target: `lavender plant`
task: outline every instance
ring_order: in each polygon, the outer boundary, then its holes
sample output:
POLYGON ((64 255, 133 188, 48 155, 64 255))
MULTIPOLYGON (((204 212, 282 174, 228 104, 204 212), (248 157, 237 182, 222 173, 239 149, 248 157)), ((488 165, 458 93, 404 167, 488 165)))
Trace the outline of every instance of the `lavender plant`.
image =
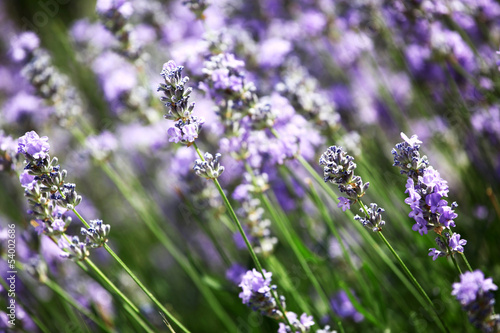
POLYGON ((350 1, 218 1, 100 0, 95 3, 34 2, 30 4, 0 1, 0 295, 0 331, 67 332, 84 329, 99 332, 346 332, 500 331, 495 299, 498 274, 499 192, 498 106, 499 100, 498 58, 500 6, 493 1, 354 2, 350 1), (395 146, 391 160, 390 150, 400 131, 415 133, 395 146), (157 85, 158 68, 168 58, 161 72, 162 84, 157 85), (405 191, 396 170, 405 175, 405 191), (419 152, 424 141, 428 158, 419 152))

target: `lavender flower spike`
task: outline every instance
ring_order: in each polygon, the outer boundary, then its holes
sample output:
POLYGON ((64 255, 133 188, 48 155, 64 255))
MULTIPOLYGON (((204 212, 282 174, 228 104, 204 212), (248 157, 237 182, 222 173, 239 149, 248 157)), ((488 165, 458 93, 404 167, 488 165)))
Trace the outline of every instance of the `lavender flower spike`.
MULTIPOLYGON (((339 190, 347 195, 347 199, 351 200, 350 204, 357 202, 358 198, 362 197, 369 186, 369 182, 363 184, 361 177, 354 175, 354 171, 357 165, 353 162, 354 158, 345 152, 342 147, 331 146, 322 155, 319 161, 320 165, 324 166, 324 181, 333 183, 338 185, 339 190)), ((344 198, 343 205, 347 205, 344 198)))
MULTIPOLYGON (((385 210, 377 205, 376 203, 371 203, 369 208, 367 209, 368 215, 366 218, 363 218, 358 215, 355 216, 354 219, 362 223, 362 225, 371 229, 375 232, 382 230, 382 226, 384 226, 385 222, 382 218, 382 214, 385 210)), ((359 212, 365 212, 361 207, 359 212)))
POLYGON ((498 332, 500 329, 500 316, 494 313, 494 308, 495 300, 491 291, 499 289, 493 282, 491 278, 485 279, 483 272, 477 270, 473 272, 466 272, 460 276, 460 282, 453 284, 453 289, 451 294, 461 303, 463 310, 467 312, 470 321, 475 327, 480 329, 484 332, 498 332))
POLYGON ((271 290, 275 290, 276 286, 271 284, 271 279, 272 273, 264 271, 264 276, 254 268, 255 269, 247 271, 243 277, 239 286, 242 290, 239 295, 242 300, 242 302, 250 307, 255 311, 257 311, 264 315, 277 319, 281 318, 283 315, 278 308, 275 300, 272 295, 271 290))
POLYGON ((95 248, 103 246, 108 240, 108 236, 110 231, 110 224, 103 224, 103 220, 90 220, 89 223, 89 229, 81 228, 81 234, 86 236, 86 245, 91 248, 95 248))
MULTIPOLYGON (((333 183, 338 185, 340 192, 345 193, 347 197, 340 197, 338 207, 345 211, 350 208, 352 204, 356 203, 365 193, 369 186, 369 182, 363 184, 361 177, 353 174, 357 166, 354 162, 354 158, 345 152, 342 147, 334 146, 330 146, 325 153, 323 153, 319 161, 320 165, 324 166, 324 181, 333 183)), ((385 210, 374 203, 371 203, 371 208, 366 209, 363 203, 360 200, 360 212, 365 213, 365 217, 355 216, 354 219, 362 223, 363 226, 370 228, 374 232, 382 231, 382 227, 386 224, 382 217, 382 213, 385 210)))
POLYGON ((184 88, 185 84, 189 81, 189 77, 182 77, 183 66, 177 66, 173 59, 164 64, 160 75, 164 78, 165 82, 160 84, 157 90, 165 94, 160 99, 164 102, 168 109, 168 111, 164 118, 176 121, 180 119, 185 121, 190 118, 195 105, 195 103, 189 104, 189 96, 192 91, 192 87, 184 88))
POLYGON ((198 176, 203 177, 209 179, 215 179, 219 177, 224 171, 224 167, 219 164, 219 159, 222 155, 220 153, 216 153, 215 158, 211 154, 207 152, 204 156, 205 160, 197 159, 193 168, 198 176))
POLYGON ((455 233, 450 232, 451 227, 455 227, 454 219, 459 216, 454 212, 458 205, 454 201, 449 207, 447 201, 442 198, 448 196, 449 189, 446 181, 442 178, 437 170, 430 166, 426 156, 421 157, 419 150, 421 142, 415 134, 410 138, 403 133, 400 134, 405 142, 398 143, 392 151, 394 158, 394 166, 401 168, 401 174, 407 175, 406 192, 409 196, 404 202, 410 206, 411 210, 409 217, 413 218, 415 222, 412 229, 419 232, 421 235, 427 234, 429 230, 433 230, 440 236, 435 239, 438 247, 429 249, 429 255, 435 260, 439 257, 444 257, 450 254, 463 252, 466 240, 460 239, 460 235, 455 233))

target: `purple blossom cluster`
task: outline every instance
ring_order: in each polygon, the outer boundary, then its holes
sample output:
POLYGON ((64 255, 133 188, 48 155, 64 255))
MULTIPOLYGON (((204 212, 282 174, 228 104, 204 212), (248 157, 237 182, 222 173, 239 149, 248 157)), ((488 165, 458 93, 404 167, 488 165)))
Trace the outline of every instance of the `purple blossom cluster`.
POLYGON ((360 322, 364 320, 364 316, 356 310, 349 298, 347 294, 344 290, 341 290, 332 297, 330 302, 333 310, 340 318, 345 319, 350 319, 356 322, 360 322))
POLYGON ((134 9, 131 1, 125 0, 98 0, 96 4, 96 11, 102 19, 105 26, 116 38, 120 43, 120 48, 117 50, 125 56, 133 60, 137 59, 140 55, 140 49, 133 43, 132 36, 132 28, 129 22, 129 19, 133 13, 134 9))
POLYGON ((169 141, 177 143, 179 142, 189 146, 195 141, 204 123, 204 119, 192 115, 195 103, 189 104, 189 98, 193 88, 187 87, 186 89, 185 84, 189 81, 189 77, 182 77, 183 66, 178 66, 171 60, 164 64, 161 74, 165 81, 159 85, 158 90, 164 95, 161 98, 168 110, 165 118, 176 121, 175 126, 168 128, 169 141))
MULTIPOLYGON (((23 66, 21 71, 26 80, 31 84, 31 89, 33 89, 38 97, 42 98, 51 109, 51 114, 58 120, 61 125, 68 126, 75 121, 75 117, 81 114, 82 106, 82 101, 77 90, 70 83, 68 77, 58 71, 51 63, 51 58, 46 50, 40 47, 39 37, 34 33, 29 31, 16 36, 11 43, 11 50, 13 59, 23 66)), ((27 99, 23 99, 23 103, 28 103, 29 107, 34 107, 38 106, 38 101, 27 95, 27 99)), ((16 112, 24 112, 23 107, 16 112)))
POLYGON ((61 169, 57 158, 51 158, 49 154, 50 147, 47 136, 41 137, 33 130, 18 139, 18 153, 23 154, 25 158, 25 165, 24 170, 20 177, 20 181, 25 190, 25 196, 30 207, 28 212, 36 218, 32 223, 38 233, 53 237, 58 236, 59 247, 65 251, 61 255, 66 258, 74 258, 78 260, 84 260, 89 254, 88 248, 95 248, 103 246, 106 242, 110 229, 109 225, 103 224, 101 220, 90 221, 90 228, 81 228, 81 233, 86 236, 86 242, 81 242, 78 236, 72 236, 70 240, 65 233, 72 219, 67 213, 75 210, 76 206, 82 201, 82 197, 75 191, 76 185, 65 181, 68 172, 61 169))
MULTIPOLYGON (((263 275, 255 269, 246 272, 243 276, 239 285, 242 290, 239 295, 242 300, 242 302, 261 314, 284 322, 285 315, 292 327, 282 322, 279 323, 278 333, 299 332, 304 333, 310 331, 310 327, 314 325, 313 317, 304 313, 299 317, 295 312, 287 311, 283 314, 276 303, 276 301, 272 294, 277 289, 275 285, 271 285, 271 281, 272 273, 263 270, 263 275)), ((285 308, 285 300, 283 296, 280 296, 281 305, 285 308)))
POLYGON ((500 329, 500 316, 494 313, 494 308, 495 300, 492 291, 499 289, 493 282, 491 278, 485 278, 483 272, 476 270, 472 272, 466 272, 460 276, 460 282, 454 283, 452 293, 460 303, 464 311, 466 311, 470 322, 477 328, 486 333, 498 332, 500 329))
MULTIPOLYGON (((359 201, 369 187, 369 182, 363 184, 362 177, 353 174, 357 166, 354 162, 354 158, 346 153, 341 146, 330 146, 321 156, 319 160, 319 165, 324 167, 324 181, 337 185, 341 193, 345 193, 346 197, 339 197, 338 207, 345 211, 350 209, 351 205, 359 201)), ((357 215, 353 218, 357 221, 374 232, 381 231, 386 222, 382 218, 383 208, 379 207, 376 203, 371 203, 369 208, 365 211, 363 203, 359 211, 364 214, 364 217, 357 215)))
POLYGON ((410 139, 403 133, 400 134, 405 142, 398 143, 392 151, 394 158, 394 166, 401 168, 400 172, 408 177, 405 191, 409 196, 405 201, 412 210, 408 215, 416 221, 412 228, 414 231, 418 231, 421 235, 427 234, 429 230, 434 230, 438 235, 436 242, 439 249, 433 248, 429 249, 429 255, 435 260, 439 257, 443 257, 455 253, 463 253, 467 241, 461 238, 459 234, 455 233, 451 233, 451 227, 455 227, 454 219, 459 216, 454 211, 458 205, 454 202, 449 206, 447 201, 442 198, 448 196, 449 188, 446 181, 442 179, 438 171, 430 166, 426 156, 421 157, 419 151, 421 142, 415 134, 410 139))

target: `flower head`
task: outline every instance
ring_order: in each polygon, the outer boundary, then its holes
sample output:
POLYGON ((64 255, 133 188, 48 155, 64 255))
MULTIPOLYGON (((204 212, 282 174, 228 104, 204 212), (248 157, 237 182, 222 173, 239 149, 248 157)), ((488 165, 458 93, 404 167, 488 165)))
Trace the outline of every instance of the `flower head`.
MULTIPOLYGON (((385 222, 382 218, 382 214, 385 210, 377 205, 376 203, 371 203, 369 208, 367 209, 368 215, 363 218, 358 215, 355 216, 354 219, 362 223, 362 225, 371 229, 375 232, 382 230, 382 226, 384 226, 385 222)), ((360 212, 364 213, 364 209, 360 207, 360 212)))
POLYGON ((39 160, 44 159, 48 156, 48 152, 50 148, 48 141, 48 137, 46 136, 41 137, 34 131, 30 131, 23 136, 19 138, 18 143, 18 152, 35 159, 39 160))
POLYGON ((215 179, 219 177, 224 171, 224 167, 219 164, 219 159, 222 155, 218 153, 214 156, 207 152, 204 156, 205 160, 197 159, 193 168, 198 176, 203 177, 209 179, 215 179))
POLYGON ((453 289, 451 294, 461 303, 463 310, 467 312, 470 322, 475 326, 485 332, 497 332, 500 327, 500 317, 494 314, 494 308, 495 300, 492 291, 497 290, 497 287, 490 278, 485 279, 483 272, 477 270, 472 272, 466 272, 460 276, 460 282, 453 284, 453 289))
POLYGON ((354 170, 356 169, 356 165, 354 162, 354 158, 346 153, 341 147, 331 146, 322 155, 319 161, 320 165, 324 166, 324 181, 333 183, 338 185, 340 191, 348 196, 348 198, 355 201, 365 193, 369 186, 369 183, 363 184, 361 177, 354 175, 354 170))

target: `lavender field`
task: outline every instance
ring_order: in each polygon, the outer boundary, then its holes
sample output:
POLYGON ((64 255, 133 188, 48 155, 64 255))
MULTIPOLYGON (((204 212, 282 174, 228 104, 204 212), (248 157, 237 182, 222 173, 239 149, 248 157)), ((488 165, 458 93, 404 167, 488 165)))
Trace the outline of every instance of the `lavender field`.
POLYGON ((500 2, 493 0, 186 0, 0 1, 0 332, 235 332, 239 333, 460 332, 500 332, 500 316, 495 311, 500 271, 500 2))

